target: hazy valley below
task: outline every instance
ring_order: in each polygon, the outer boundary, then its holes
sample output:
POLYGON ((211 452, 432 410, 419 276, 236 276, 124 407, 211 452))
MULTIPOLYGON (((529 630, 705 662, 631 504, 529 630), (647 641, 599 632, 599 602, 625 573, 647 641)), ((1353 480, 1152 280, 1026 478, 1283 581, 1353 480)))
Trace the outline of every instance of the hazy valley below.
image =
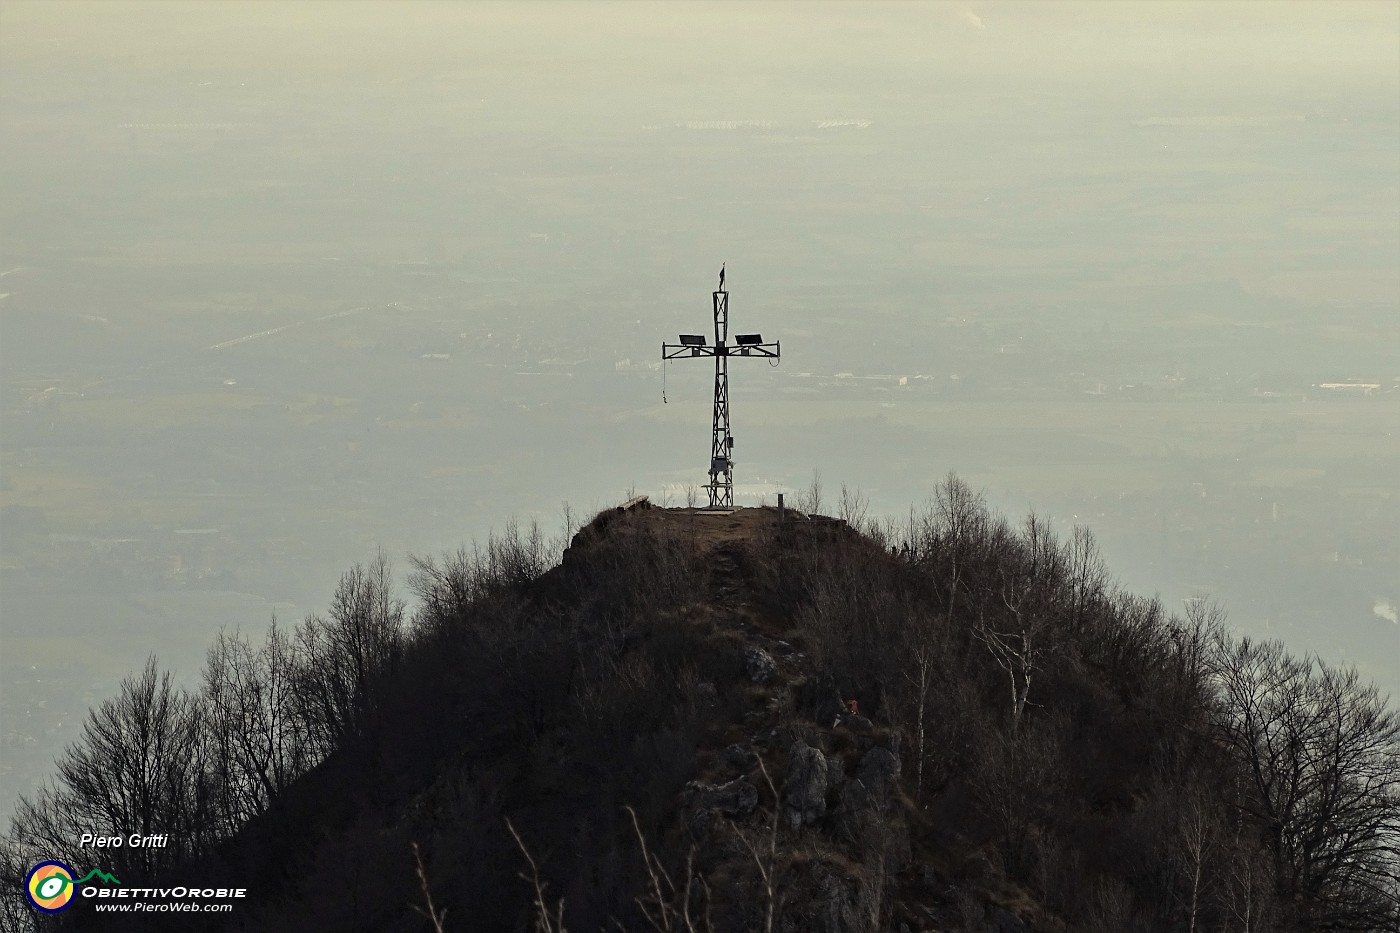
POLYGON ((1234 56, 1224 38, 1253 29, 1151 6, 1137 25, 1094 6, 1061 8, 1058 26, 1034 7, 908 7, 677 7, 673 23, 634 23, 624 7, 542 6, 272 7, 8 4, 0 14, 0 814, 45 778, 87 711, 151 654, 193 685, 215 634, 322 611, 342 571, 382 549, 397 563, 472 541, 513 519, 558 531, 564 503, 586 515, 640 492, 674 506, 705 476, 712 376, 702 360, 659 367, 659 343, 708 329, 714 275, 726 261, 734 329, 782 341, 782 365, 736 359, 732 368, 737 499, 748 506, 808 488, 818 470, 828 504, 848 485, 897 522, 951 470, 1013 518, 1035 508, 1060 531, 1089 526, 1122 585, 1176 609, 1195 595, 1218 599, 1235 628, 1344 665, 1400 696, 1400 80, 1393 4, 1359 5, 1295 55, 1261 40, 1234 56))

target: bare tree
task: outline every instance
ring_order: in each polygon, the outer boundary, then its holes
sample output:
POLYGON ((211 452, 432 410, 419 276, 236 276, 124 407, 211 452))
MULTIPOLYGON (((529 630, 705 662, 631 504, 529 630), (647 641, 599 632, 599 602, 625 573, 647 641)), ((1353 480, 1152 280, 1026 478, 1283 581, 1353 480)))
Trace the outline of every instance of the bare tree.
POLYGON ((24 930, 41 931, 40 921, 24 897, 20 895, 30 867, 40 858, 65 858, 66 850, 36 850, 32 852, 16 838, 13 830, 10 838, 0 838, 0 884, 6 889, 0 897, 0 929, 18 932, 24 930))
POLYGON ((984 613, 979 619, 973 633, 987 648, 997 663, 1007 675, 1010 689, 1010 703, 1011 725, 1013 732, 1019 729, 1022 714, 1029 700, 1030 689, 1035 675, 1040 668, 1040 660, 1043 648, 1039 641, 1039 626, 1037 617, 1023 611, 1023 594, 1012 590, 1002 590, 1002 598, 1011 615, 1011 626, 1001 626, 989 621, 984 613))
POLYGON ((1274 930, 1275 908, 1272 879, 1267 863, 1252 844, 1253 840, 1237 836, 1231 861, 1226 871, 1224 901, 1228 915, 1234 922, 1225 924, 1225 929, 1242 933, 1263 933, 1274 930))
POLYGON ((1170 650, 1163 671, 1169 695, 1164 708, 1175 714, 1178 723, 1187 729, 1196 729, 1208 720, 1208 703, 1212 688, 1210 683, 1213 647, 1224 637, 1226 616, 1222 607, 1207 598, 1195 598, 1186 601, 1185 621, 1173 619, 1168 623, 1167 636, 1170 641, 1170 650))
POLYGON ((812 478, 807 488, 795 496, 797 509, 810 515, 819 513, 822 507, 823 489, 821 470, 814 470, 812 478))
POLYGON ((507 587, 522 587, 532 582, 557 562, 557 556, 551 553, 547 546, 544 533, 536 521, 531 521, 528 528, 522 530, 516 519, 510 518, 502 533, 488 536, 486 552, 486 563, 492 578, 507 587))
POLYGON ((1245 812, 1263 829, 1280 895, 1294 905, 1311 930, 1356 931, 1392 928, 1400 921, 1400 722, 1373 686, 1362 684, 1355 671, 1334 669, 1315 658, 1291 658, 1278 643, 1243 640, 1233 644, 1223 640, 1217 652, 1215 678, 1220 694, 1216 726, 1249 775, 1251 786, 1240 802, 1245 812))
POLYGON ((1069 590, 1068 624, 1071 631, 1078 632, 1087 622, 1087 616, 1092 607, 1101 600, 1107 587, 1109 575, 1099 551, 1092 531, 1084 526, 1075 526, 1066 550, 1066 556, 1069 590))
MULTIPOLYGON (((76 812, 67 789, 47 782, 31 795, 22 795, 16 804, 8 837, 0 841, 0 883, 11 886, 0 899, 0 919, 11 917, 10 907, 17 908, 16 915, 32 920, 33 914, 20 894, 28 869, 41 859, 58 859, 74 864, 82 860, 81 851, 77 846, 81 833, 94 831, 86 816, 76 812)), ((0 923, 0 929, 21 929, 21 923, 0 923)))
POLYGON ((863 531, 869 508, 869 498, 858 488, 852 489, 842 483, 838 508, 839 517, 855 530, 863 531))
POLYGON ((368 567, 357 564, 343 575, 334 595, 328 619, 311 614, 297 632, 297 695, 300 718, 307 725, 312 751, 322 757, 348 737, 360 733, 376 707, 383 678, 398 660, 403 638, 404 602, 393 595, 393 583, 388 558, 381 552, 368 567))
POLYGON ((1182 821, 1179 831, 1180 853, 1188 879, 1187 933, 1196 933, 1200 922, 1202 907, 1208 881, 1207 867, 1214 843, 1212 822, 1202 803, 1196 800, 1182 813, 1182 821))
MULTIPOLYGON (((440 557, 411 555, 409 559, 413 569, 407 577, 408 588, 419 598, 419 609, 415 619, 416 626, 431 629, 441 628, 467 616, 472 606, 479 601, 508 589, 525 587, 558 562, 562 547, 552 546, 534 520, 524 531, 513 517, 501 532, 489 534, 485 547, 475 542, 470 548, 463 546, 440 557)), ((570 544, 576 527, 576 516, 566 503, 564 507, 564 545, 570 544)), ((347 577, 365 577, 367 572, 357 565, 347 577)), ((368 576, 387 576, 387 571, 381 572, 377 562, 368 576)), ((388 592, 389 587, 374 584, 375 588, 388 592)), ((347 586, 347 578, 342 578, 341 589, 347 586)), ((364 584, 351 581, 356 587, 364 584)))
POLYGON ((170 672, 160 673, 153 655, 140 674, 123 679, 118 695, 90 712, 80 737, 58 760, 58 770, 67 790, 61 798, 74 820, 90 828, 85 831, 115 834, 168 835, 166 847, 128 847, 112 850, 115 867, 149 877, 158 867, 173 864, 188 854, 205 817, 199 735, 199 713, 195 698, 175 688, 170 672))
POLYGON ((1000 570, 1000 584, 997 595, 1006 612, 1002 614, 994 611, 990 619, 985 608, 980 609, 974 634, 986 647, 1009 677, 1012 729, 1018 728, 1029 698, 1030 688, 1050 649, 1050 626, 1062 597, 1063 553, 1043 519, 1032 512, 1026 520, 1022 537, 1023 553, 1008 556, 1000 570))
POLYGON ((413 568, 407 579, 408 588, 417 596, 419 607, 415 617, 415 625, 417 629, 441 632, 466 614, 474 601, 483 596, 486 581, 481 578, 473 553, 463 546, 440 557, 410 555, 409 560, 413 568))
POLYGON ((1056 799, 1062 784, 1062 768, 1058 755, 1058 737, 1053 728, 994 734, 983 746, 974 767, 976 776, 973 792, 991 818, 999 836, 1004 864, 1012 875, 1019 874, 1027 863, 1034 825, 1048 803, 1056 799))
POLYGON ((1223 826, 1219 818, 1219 792, 1191 778, 1181 790, 1173 790, 1170 781, 1163 781, 1158 791, 1171 808, 1171 826, 1162 833, 1170 865, 1177 876, 1179 895, 1187 933, 1194 933, 1205 928, 1209 906, 1218 877, 1220 852, 1226 842, 1222 837, 1223 826))
POLYGON ((984 500, 955 474, 950 473, 935 491, 934 509, 926 518, 910 546, 917 561, 928 562, 938 556, 946 560, 947 603, 946 620, 951 628, 960 589, 964 586, 964 578, 974 552, 986 538, 989 520, 984 500))
POLYGON ((1042 590, 1044 568, 1037 565, 1037 548, 1042 526, 1033 514, 1028 520, 1028 533, 1031 543, 1031 556, 1017 566, 1002 568, 998 594, 1005 614, 981 610, 973 634, 985 646, 1008 677, 1012 730, 1018 730, 1034 678, 1040 669, 1046 648, 1043 637, 1048 617, 1042 590))
POLYGON ((210 770, 229 832, 264 810, 311 764, 304 731, 296 716, 293 644, 274 616, 262 645, 255 650, 242 633, 221 632, 210 649, 204 675, 204 730, 209 744, 210 770))
POLYGON ((922 801, 924 778, 924 768, 927 755, 926 748, 926 716, 930 690, 932 686, 935 667, 935 650, 927 638, 916 638, 907 654, 911 670, 907 668, 903 673, 906 681, 915 693, 915 749, 916 753, 915 772, 915 800, 922 801))
POLYGON ((577 518, 571 505, 566 499, 561 504, 561 513, 564 523, 563 535, 565 546, 567 546, 571 543, 578 526, 577 518))

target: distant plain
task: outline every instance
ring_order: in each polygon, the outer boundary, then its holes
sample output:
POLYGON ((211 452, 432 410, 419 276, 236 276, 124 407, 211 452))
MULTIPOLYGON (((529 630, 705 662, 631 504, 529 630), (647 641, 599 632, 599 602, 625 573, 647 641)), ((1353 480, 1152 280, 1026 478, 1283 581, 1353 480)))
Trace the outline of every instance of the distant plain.
POLYGON ((1064 528, 1088 524, 1124 585, 1176 607, 1195 594, 1219 598, 1237 628, 1346 664, 1400 695, 1400 85, 1395 22, 1352 6, 1354 24, 1278 23, 1290 39, 1228 53, 1274 6, 1215 25, 1154 5, 1155 29, 1072 3, 1048 26, 1035 4, 980 12, 977 26, 946 5, 915 21, 912 7, 677 7, 671 24, 633 24, 622 6, 380 6, 262 7, 9 4, 0 12, 0 799, 0 813, 44 776, 86 712, 152 652, 193 687, 209 640, 223 625, 254 629, 323 608, 339 573, 382 547, 396 561, 479 539, 514 516, 558 531, 564 501, 581 516, 641 491, 677 506, 704 474, 712 376, 702 361, 675 363, 660 371, 658 344, 706 328, 718 264, 727 261, 735 328, 783 340, 782 366, 735 360, 732 397, 741 504, 805 489, 819 469, 831 508, 844 482, 897 522, 954 470, 1015 520, 1034 507, 1064 528), (1096 71, 1072 63, 1075 48, 1103 53, 1096 71))

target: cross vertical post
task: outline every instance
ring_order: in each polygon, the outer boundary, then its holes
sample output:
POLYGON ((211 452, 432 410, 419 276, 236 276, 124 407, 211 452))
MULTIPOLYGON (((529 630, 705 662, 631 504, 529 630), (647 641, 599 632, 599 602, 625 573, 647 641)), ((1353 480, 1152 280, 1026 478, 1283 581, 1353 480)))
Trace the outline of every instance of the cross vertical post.
POLYGON ((679 335, 680 344, 662 344, 662 361, 688 357, 713 357, 715 362, 711 451, 708 469, 708 509, 733 509, 733 465, 732 454, 734 443, 730 425, 728 373, 728 359, 732 356, 757 356, 775 360, 780 359, 780 342, 764 343, 760 334, 736 334, 734 345, 730 346, 728 331, 728 292, 724 286, 725 272, 722 265, 719 277, 719 288, 712 293, 714 324, 714 345, 709 347, 703 335, 679 335))

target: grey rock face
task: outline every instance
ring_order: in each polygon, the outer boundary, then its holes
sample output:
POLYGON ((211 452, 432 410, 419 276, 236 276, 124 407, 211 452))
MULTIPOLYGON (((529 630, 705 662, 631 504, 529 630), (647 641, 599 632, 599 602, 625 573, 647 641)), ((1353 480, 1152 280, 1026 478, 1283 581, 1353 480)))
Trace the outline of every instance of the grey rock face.
POLYGON ((776 663, 770 654, 763 649, 756 646, 747 646, 742 650, 748 675, 754 683, 762 684, 770 681, 776 673, 777 669, 776 663))
POLYGON ((724 757, 727 764, 741 771, 747 771, 757 766, 757 755, 750 749, 736 743, 726 747, 724 751, 724 757))
POLYGON ((987 933, 1025 933, 1028 929, 1024 923, 1005 909, 992 905, 986 912, 983 929, 987 933))
POLYGON ((783 640, 778 640, 772 644, 772 653, 777 656, 786 659, 802 658, 803 654, 795 649, 791 644, 783 640))
POLYGON ((720 701, 717 689, 712 682, 707 681, 697 684, 695 690, 695 701, 698 707, 705 710, 717 709, 720 705, 720 701))
POLYGON ((715 811, 731 817, 742 817, 753 811, 758 801, 758 790, 744 778, 739 778, 721 785, 714 785, 693 781, 687 784, 685 790, 685 799, 690 806, 700 811, 715 811))
POLYGON ((862 758, 857 770, 857 779, 868 789, 875 800, 882 804, 888 800, 895 787, 900 770, 900 762, 898 757, 888 749, 878 746, 869 750, 862 758))
POLYGON ((841 791, 840 804, 836 826, 846 838, 853 840, 862 837, 870 814, 884 811, 896 788, 900 765, 898 756, 889 749, 877 746, 868 750, 862 758, 851 780, 846 781, 841 791))
POLYGON ((849 933, 864 928, 857 910, 857 891, 849 879, 839 878, 829 872, 824 871, 818 877, 821 930, 825 933, 849 933))
POLYGON ((841 724, 851 731, 858 734, 872 734, 874 730, 873 724, 868 718, 859 715, 847 714, 840 719, 841 724))
POLYGON ((826 813, 826 795, 828 790, 839 785, 843 777, 839 761, 828 760, 820 751, 799 740, 790 749, 785 779, 784 809, 789 822, 794 828, 814 824, 826 813))

